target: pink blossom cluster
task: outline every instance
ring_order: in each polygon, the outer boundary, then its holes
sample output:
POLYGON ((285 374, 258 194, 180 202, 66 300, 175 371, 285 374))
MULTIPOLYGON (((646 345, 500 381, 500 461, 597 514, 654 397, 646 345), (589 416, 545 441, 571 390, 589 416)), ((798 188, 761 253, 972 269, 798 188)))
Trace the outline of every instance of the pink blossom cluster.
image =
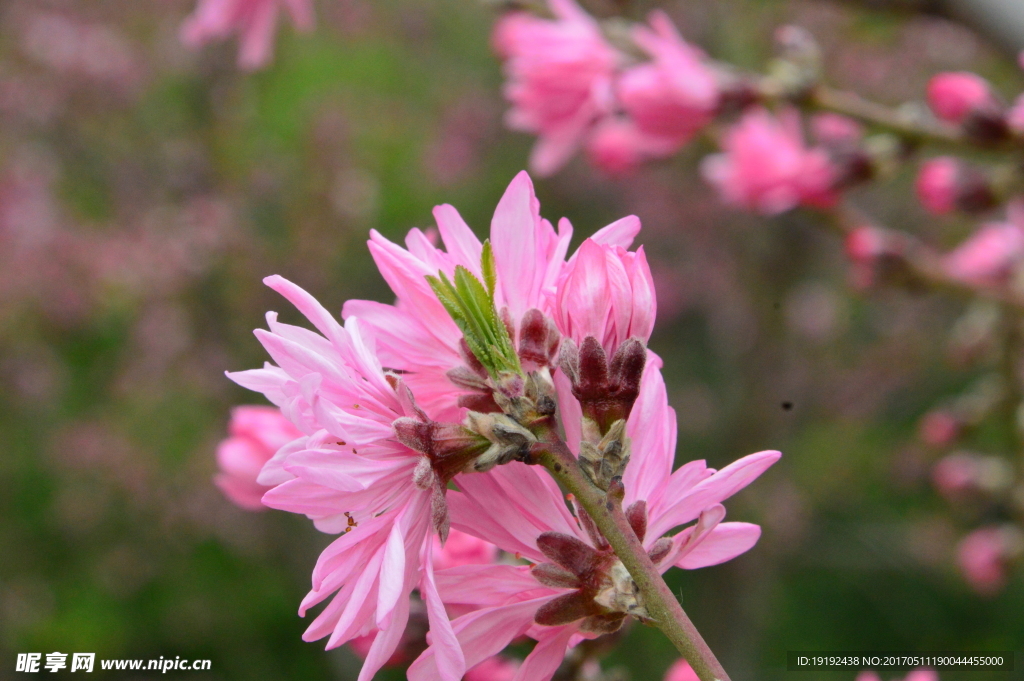
POLYGON ((724 562, 750 549, 761 535, 758 525, 724 521, 723 501, 748 485, 780 457, 778 452, 753 453, 718 471, 697 460, 675 469, 676 423, 656 356, 643 349, 653 327, 656 306, 652 278, 642 249, 628 250, 641 227, 636 217, 626 217, 598 231, 569 255, 573 226, 563 218, 556 228, 541 216, 530 178, 521 172, 498 203, 487 242, 482 243, 451 205, 434 210, 443 250, 418 229, 410 230, 403 247, 372 231, 368 247, 397 302, 347 301, 340 322, 299 286, 275 275, 265 282, 299 309, 317 331, 281 323, 272 311, 256 335, 274 361, 261 368, 229 374, 238 384, 264 394, 277 410, 236 410, 231 436, 221 447, 219 484, 233 498, 250 502, 263 488, 262 505, 308 516, 321 531, 338 536, 321 554, 299 614, 326 602, 307 630, 305 640, 327 639, 328 648, 355 641, 365 659, 359 680, 368 681, 382 666, 400 661, 418 620, 429 629, 428 644, 407 672, 413 681, 473 679, 543 681, 551 679, 570 647, 618 629, 627 616, 646 616, 632 580, 589 515, 576 502, 568 505, 555 480, 532 457, 555 423, 566 446, 599 471, 601 458, 619 467, 615 479, 630 526, 659 570, 700 568, 724 562), (505 336, 477 346, 472 319, 450 312, 468 291, 493 301, 495 327, 505 336), (538 643, 521 665, 498 657, 508 644, 525 635, 538 643), (504 347, 506 368, 497 372, 490 359, 504 347))
POLYGON ((673 155, 713 118, 719 106, 720 90, 717 76, 700 50, 684 41, 665 13, 652 13, 649 26, 637 26, 631 37, 649 59, 638 64, 607 41, 598 22, 571 0, 552 0, 550 6, 554 19, 542 19, 520 11, 507 14, 497 24, 492 38, 496 51, 504 60, 508 81, 504 92, 512 105, 506 120, 511 128, 535 134, 539 138, 530 159, 531 170, 545 176, 560 168, 582 146, 596 165, 614 175, 628 172, 644 161, 673 155))

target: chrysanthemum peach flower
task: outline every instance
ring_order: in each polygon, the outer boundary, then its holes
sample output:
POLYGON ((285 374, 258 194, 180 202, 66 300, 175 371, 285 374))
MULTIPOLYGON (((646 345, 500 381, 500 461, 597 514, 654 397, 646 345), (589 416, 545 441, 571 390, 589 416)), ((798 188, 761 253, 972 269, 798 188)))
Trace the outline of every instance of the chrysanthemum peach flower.
POLYGON ((663 141, 667 147, 676 150, 688 141, 713 118, 718 105, 719 91, 715 75, 705 62, 702 52, 684 41, 665 12, 655 11, 649 18, 650 28, 639 26, 633 30, 634 42, 653 57, 652 61, 638 65, 623 72, 617 84, 616 91, 624 109, 642 133, 663 141))
POLYGON ((199 0, 199 5, 183 24, 180 33, 182 41, 190 46, 197 47, 211 41, 224 39, 233 34, 238 34, 240 38, 238 61, 240 67, 248 69, 260 68, 268 63, 272 55, 274 37, 279 13, 283 7, 287 10, 296 28, 305 31, 312 29, 314 21, 312 0, 199 0))
POLYGON ((240 507, 249 510, 266 510, 260 499, 269 488, 256 482, 263 465, 282 447, 302 435, 282 414, 276 407, 242 406, 234 408, 228 428, 229 436, 217 446, 217 460, 220 471, 214 478, 215 483, 230 500, 240 507))
MULTIPOLYGON (((450 277, 459 265, 480 277, 482 244, 452 205, 440 205, 433 210, 445 251, 433 246, 420 229, 414 229, 406 236, 405 249, 373 231, 368 245, 378 267, 397 298, 395 305, 352 299, 344 304, 343 317, 356 317, 370 325, 376 344, 377 353, 384 365, 401 373, 425 411, 436 420, 461 421, 457 399, 480 396, 482 386, 474 388, 473 360, 462 346, 462 334, 424 278, 442 272, 450 277)), ((572 228, 568 220, 559 221, 557 233, 550 222, 542 218, 530 177, 522 171, 511 183, 495 209, 490 232, 496 268, 495 305, 499 311, 507 307, 508 324, 513 330, 512 344, 521 350, 531 328, 527 312, 538 309, 547 319, 555 316, 557 285, 564 272, 572 228)), ((596 232, 589 240, 603 247, 627 249, 640 228, 639 219, 630 215, 596 232)))
POLYGON ((283 448, 265 466, 257 482, 274 486, 262 500, 269 507, 308 515, 322 532, 343 533, 321 555, 313 574, 313 589, 302 603, 300 614, 333 595, 333 599, 308 628, 303 638, 311 641, 328 636, 329 649, 376 629, 381 630, 370 647, 359 680, 366 681, 390 658, 400 643, 409 616, 410 592, 418 588, 426 605, 433 643, 439 650, 438 679, 458 681, 465 671, 463 657, 435 587, 432 562, 432 521, 437 524, 439 488, 422 485, 424 456, 400 443, 394 424, 399 418, 427 419, 398 378, 386 374, 356 319, 349 319, 344 328, 304 290, 276 275, 265 282, 293 303, 320 333, 279 323, 274 312, 267 315, 269 330, 255 332, 277 365, 228 375, 240 385, 261 392, 306 434, 283 448))
POLYGON ((494 48, 504 60, 508 81, 504 93, 512 105, 506 119, 510 128, 536 134, 539 138, 530 157, 530 169, 541 175, 549 175, 562 166, 577 149, 585 134, 598 117, 610 110, 612 99, 612 80, 620 56, 604 39, 598 23, 571 0, 550 0, 549 6, 555 16, 554 20, 542 19, 520 12, 508 14, 497 23, 493 37, 494 48))
POLYGON ((708 156, 702 164, 702 171, 706 179, 716 186, 726 202, 747 209, 770 215, 781 213, 802 204, 817 206, 829 206, 837 199, 832 189, 836 174, 825 150, 806 146, 801 132, 799 113, 789 108, 776 118, 763 108, 748 112, 727 134, 723 144, 724 153, 708 156))
MULTIPOLYGON (((554 480, 534 468, 515 463, 496 469, 488 476, 469 476, 462 480, 464 492, 451 494, 452 523, 530 561, 530 566, 497 565, 467 566, 438 572, 438 587, 446 604, 477 608, 452 622, 469 666, 500 652, 513 638, 526 634, 539 642, 520 668, 514 681, 548 681, 572 644, 616 630, 628 613, 642 615, 627 573, 592 524, 582 513, 579 521, 569 512, 554 480)), ((779 452, 763 452, 745 457, 719 471, 707 468, 703 461, 693 461, 672 472, 676 436, 674 412, 669 408, 657 360, 652 358, 645 371, 639 396, 626 425, 634 453, 624 476, 626 514, 638 536, 662 572, 673 566, 691 569, 722 563, 750 549, 760 536, 760 527, 746 523, 721 523, 726 511, 720 503, 747 485, 780 457, 779 452), (696 521, 671 538, 663 537, 668 531, 696 521)), ((436 678, 438 668, 437 647, 432 645, 409 669, 410 681, 427 681, 436 678)), ((562 410, 569 448, 578 450, 579 442, 579 412, 579 404, 562 410)))

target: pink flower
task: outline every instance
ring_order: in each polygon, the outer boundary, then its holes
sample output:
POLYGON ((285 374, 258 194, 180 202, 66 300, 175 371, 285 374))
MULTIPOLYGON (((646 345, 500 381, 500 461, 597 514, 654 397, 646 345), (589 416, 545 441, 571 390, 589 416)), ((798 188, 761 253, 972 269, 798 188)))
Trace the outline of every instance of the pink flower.
POLYGON ((564 276, 558 284, 555 322, 563 334, 580 344, 586 336, 594 336, 603 346, 610 358, 622 342, 634 336, 647 342, 653 329, 656 311, 656 300, 653 280, 642 246, 635 252, 628 252, 620 246, 609 246, 587 239, 567 265, 564 276))
MULTIPOLYGON (((384 365, 399 371, 426 412, 434 419, 460 421, 457 399, 477 396, 465 375, 467 360, 459 346, 463 335, 433 293, 425 277, 442 271, 450 277, 458 264, 480 276, 482 243, 452 206, 442 205, 433 210, 445 251, 433 246, 418 228, 407 234, 405 249, 372 231, 369 248, 382 274, 397 297, 395 305, 352 299, 343 306, 343 317, 358 317, 371 325, 378 354, 384 365)), ((534 308, 550 318, 554 316, 556 288, 565 268, 565 259, 573 228, 567 219, 559 221, 558 232, 541 215, 530 177, 523 171, 511 182, 493 214, 490 233, 497 273, 495 300, 498 311, 507 308, 516 347, 522 349, 527 312, 534 308)), ((640 227, 639 220, 631 215, 603 228, 590 238, 596 243, 609 247, 628 248, 640 227)))
POLYGON ((305 641, 329 636, 328 649, 378 629, 358 680, 367 681, 390 659, 401 642, 409 618, 410 592, 418 588, 427 607, 427 614, 439 660, 438 677, 447 681, 459 681, 465 670, 464 660, 436 590, 433 573, 431 521, 437 522, 437 485, 420 486, 431 466, 421 473, 425 457, 399 442, 393 423, 405 417, 426 419, 401 381, 384 371, 357 319, 350 318, 343 327, 305 291, 276 275, 264 281, 294 304, 320 333, 279 323, 275 313, 267 313, 269 331, 257 330, 256 335, 278 365, 228 375, 240 385, 264 393, 305 436, 282 448, 264 467, 256 482, 275 486, 262 498, 266 506, 307 515, 321 531, 344 534, 323 551, 313 573, 313 589, 301 604, 300 613, 334 595, 304 634, 305 641))
POLYGON ((496 25, 493 40, 496 50, 506 60, 505 69, 508 80, 504 93, 513 106, 505 119, 511 128, 536 134, 540 137, 530 157, 530 168, 539 175, 549 175, 562 166, 575 151, 587 131, 599 116, 610 109, 612 78, 620 56, 604 39, 598 24, 571 0, 551 0, 550 5, 556 19, 542 19, 523 13, 505 15, 496 25))
POLYGON ((947 273, 952 277, 973 285, 984 286, 998 286, 1005 283, 1024 254, 1024 216, 1019 208, 1011 206, 1009 222, 1000 223, 990 223, 983 226, 944 258, 944 266, 947 273))
POLYGON ((928 212, 937 215, 942 215, 952 212, 956 207, 956 202, 959 172, 957 160, 951 157, 939 157, 928 160, 922 165, 915 184, 917 195, 921 203, 928 212))
MULTIPOLYGON (((591 524, 571 515, 554 480, 532 467, 515 463, 497 468, 489 474, 463 478, 460 492, 450 494, 453 526, 474 533, 531 562, 531 566, 513 565, 462 566, 437 573, 438 586, 447 604, 476 608, 452 622, 466 658, 467 666, 498 653, 516 637, 526 634, 539 642, 520 667, 517 681, 549 681, 571 645, 616 629, 628 610, 632 583, 591 524), (583 590, 598 592, 593 601, 583 590)), ((634 453, 624 477, 626 512, 644 545, 664 572, 672 566, 693 569, 725 562, 751 548, 760 536, 760 527, 745 523, 722 523, 725 512, 720 502, 745 487, 780 457, 779 452, 763 452, 746 457, 717 472, 701 461, 690 462, 672 473, 676 434, 674 412, 668 407, 665 387, 655 358, 650 359, 645 371, 640 394, 626 425, 634 453), (670 538, 662 538, 669 530, 697 521, 670 538)), ((579 450, 580 407, 568 393, 567 381, 559 384, 559 402, 569 448, 579 450)), ((409 681, 427 681, 437 677, 436 644, 416 660, 408 671, 409 681)))
POLYGON ((305 31, 312 29, 314 20, 311 0, 199 0, 199 5, 183 24, 180 33, 182 41, 189 46, 197 47, 213 40, 220 40, 236 33, 240 35, 241 43, 238 59, 239 66, 248 69, 260 68, 268 63, 271 57, 278 13, 283 5, 288 11, 297 29, 305 31))
POLYGON ((822 206, 832 204, 836 198, 831 189, 836 174, 824 150, 806 148, 800 129, 799 113, 788 108, 777 119, 762 108, 747 113, 727 134, 723 143, 724 153, 709 156, 702 164, 703 175, 716 187, 728 203, 769 215, 781 213, 802 204, 822 206))
POLYGON ((243 406, 234 408, 228 428, 229 437, 222 441, 217 448, 217 461, 221 472, 214 478, 215 483, 230 500, 240 507, 249 510, 266 510, 260 499, 269 488, 257 483, 257 477, 262 467, 281 447, 303 435, 281 413, 276 407, 243 406))
POLYGON ((650 159, 671 155, 677 148, 673 145, 665 145, 662 141, 640 132, 633 121, 617 117, 607 117, 597 125, 587 139, 586 149, 588 158, 593 165, 612 177, 626 176, 635 171, 640 164, 650 159))
POLYGON ((718 105, 719 93, 715 75, 705 63, 703 54, 682 39, 666 14, 660 11, 650 14, 651 29, 642 26, 634 29, 633 38, 638 45, 653 57, 653 61, 625 70, 618 83, 617 93, 626 112, 631 116, 639 131, 662 141, 674 151, 687 142, 714 117, 718 105))
POLYGON ((954 123, 962 123, 971 112, 992 106, 996 103, 989 84, 978 75, 968 72, 949 72, 936 75, 930 81, 927 87, 927 101, 934 114, 940 119, 954 123))
POLYGON ((1003 527, 988 527, 975 530, 962 540, 958 548, 958 562, 967 581, 976 592, 982 595, 995 595, 1005 586, 1008 560, 1019 557, 1024 551, 1024 541, 1020 530, 1012 526, 1003 527))
POLYGON ((700 681, 696 673, 685 659, 679 659, 671 666, 664 677, 664 681, 700 681))

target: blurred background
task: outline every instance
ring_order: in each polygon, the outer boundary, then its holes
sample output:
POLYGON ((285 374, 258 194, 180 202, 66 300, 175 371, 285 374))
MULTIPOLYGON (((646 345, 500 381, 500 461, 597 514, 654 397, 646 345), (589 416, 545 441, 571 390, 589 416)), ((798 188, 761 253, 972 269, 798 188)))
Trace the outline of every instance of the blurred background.
MULTIPOLYGON (((296 616, 317 555, 330 541, 302 517, 237 510, 213 485, 214 453, 233 405, 261 402, 224 378, 223 371, 255 367, 266 357, 251 333, 269 308, 296 322, 298 316, 260 282, 277 272, 307 288, 333 311, 350 297, 390 300, 364 244, 371 227, 396 240, 413 226, 432 227, 431 206, 451 202, 481 235, 505 186, 524 165, 533 139, 503 129, 500 66, 488 45, 494 11, 477 2, 327 0, 317 3, 317 31, 305 37, 283 27, 272 66, 252 75, 237 70, 233 41, 192 53, 179 44, 178 27, 193 5, 185 0, 3 0, 0 16, 0 677, 12 679, 16 652, 96 652, 99 658, 208 657, 213 671, 182 676, 217 679, 355 679, 360 663, 351 652, 300 641, 308 621, 296 616)), ((942 500, 929 483, 935 453, 916 438, 919 418, 936 403, 970 385, 991 368, 950 353, 946 341, 964 303, 902 291, 853 292, 840 242, 800 212, 769 220, 724 210, 694 168, 711 147, 697 143, 672 163, 647 166, 629 180, 607 180, 578 159, 556 177, 536 184, 545 217, 570 217, 579 240, 619 216, 636 213, 657 282, 660 314, 651 347, 665 359, 670 398, 680 417, 679 462, 702 457, 717 467, 753 451, 780 448, 784 460, 730 503, 730 519, 762 523, 765 533, 756 549, 724 566, 671 575, 670 583, 735 680, 796 678, 853 679, 854 673, 785 672, 787 650, 1024 650, 1024 581, 1019 571, 1002 592, 985 598, 970 591, 955 565, 955 544, 981 519, 942 500)), ((889 104, 923 96, 926 79, 938 70, 974 69, 1011 94, 1024 85, 1013 59, 971 29, 935 16, 817 0, 675 0, 663 4, 685 35, 715 57, 763 70, 775 26, 792 22, 808 28, 825 47, 829 80, 889 104)), ((912 169, 903 176, 854 194, 878 219, 939 243, 953 243, 969 230, 968 222, 928 219, 912 197, 912 169)), ((658 680, 676 655, 658 631, 635 625, 606 663, 637 681, 658 680)), ((980 451, 1007 452, 1004 432, 980 432, 972 445, 980 451)), ((1005 673, 947 672, 942 680, 1024 678, 1005 673)), ((644 0, 626 6, 625 15, 639 20, 655 5, 644 0)), ((611 0, 583 3, 599 15, 622 10, 611 0)), ((378 678, 405 678, 399 669, 378 678)))

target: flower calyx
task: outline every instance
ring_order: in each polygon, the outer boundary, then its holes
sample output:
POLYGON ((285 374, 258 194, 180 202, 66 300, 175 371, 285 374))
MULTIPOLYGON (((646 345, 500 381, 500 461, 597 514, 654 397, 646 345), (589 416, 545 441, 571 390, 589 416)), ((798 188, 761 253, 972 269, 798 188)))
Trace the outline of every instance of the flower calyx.
POLYGON ((448 537, 449 521, 445 495, 448 484, 457 473, 472 468, 474 461, 492 446, 490 442, 479 434, 459 424, 437 422, 431 419, 416 405, 408 388, 397 376, 387 375, 388 380, 395 389, 407 412, 414 414, 396 419, 393 423, 396 439, 404 445, 422 455, 413 473, 414 482, 421 490, 431 490, 431 508, 432 524, 443 541, 448 537))
POLYGON ((584 419, 592 421, 591 431, 605 435, 615 422, 627 418, 639 394, 641 378, 646 361, 646 346, 640 339, 633 337, 621 343, 614 353, 610 362, 600 342, 592 336, 587 336, 579 347, 570 339, 565 339, 562 344, 559 360, 560 368, 570 380, 573 394, 580 403, 584 419))
POLYGON ((539 608, 535 615, 536 623, 546 626, 560 626, 583 620, 580 624, 581 631, 598 634, 613 633, 619 629, 627 615, 650 619, 637 586, 619 559, 605 542, 597 550, 576 537, 555 532, 546 532, 537 538, 537 546, 551 562, 541 563, 533 567, 531 573, 540 583, 553 588, 569 588, 575 590, 555 598, 539 608))
POLYGON ((593 429, 594 422, 584 418, 584 433, 580 444, 579 461, 580 468, 593 484, 605 492, 609 492, 615 478, 621 479, 630 458, 630 440, 626 435, 626 421, 622 419, 616 420, 603 436, 598 433, 587 433, 587 429, 593 429))

